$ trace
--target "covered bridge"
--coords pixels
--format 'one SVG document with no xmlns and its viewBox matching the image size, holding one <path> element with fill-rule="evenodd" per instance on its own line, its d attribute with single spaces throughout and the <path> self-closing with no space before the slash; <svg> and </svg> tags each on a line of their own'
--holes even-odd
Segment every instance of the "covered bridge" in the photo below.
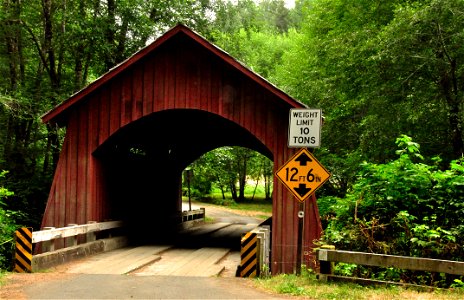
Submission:
<svg viewBox="0 0 464 300">
<path fill-rule="evenodd" d="M 88 86 L 65 101 L 43 116 L 43 122 L 65 126 L 67 130 L 41 226 L 63 227 L 69 224 L 84 224 L 89 221 L 124 220 L 144 236 L 148 237 L 166 229 L 167 217 L 181 210 L 181 176 L 184 169 L 203 154 L 218 147 L 237 145 L 258 151 L 274 161 L 275 170 L 291 157 L 295 150 L 287 147 L 288 114 L 290 108 L 300 108 L 304 106 L 241 64 L 229 55 L 183 25 L 178 25 Z M 294 272 L 297 251 L 299 203 L 278 179 L 274 179 L 272 239 L 272 274 Z M 320 237 L 321 228 L 315 196 L 305 202 L 304 211 L 303 262 L 310 266 L 310 253 L 313 240 Z"/>
</svg>

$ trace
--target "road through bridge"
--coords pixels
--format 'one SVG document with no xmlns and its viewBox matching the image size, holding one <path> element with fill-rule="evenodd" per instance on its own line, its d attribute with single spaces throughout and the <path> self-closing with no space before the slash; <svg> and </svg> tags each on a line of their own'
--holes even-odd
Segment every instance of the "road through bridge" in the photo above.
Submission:
<svg viewBox="0 0 464 300">
<path fill-rule="evenodd" d="M 242 234 L 250 231 L 258 226 L 262 220 L 225 211 L 208 205 L 207 212 L 208 218 L 212 218 L 214 222 L 187 228 L 177 233 L 168 239 L 164 239 L 162 243 L 147 245 L 137 245 L 95 255 L 70 264 L 66 269 L 66 273 L 79 274 L 127 274 L 141 276 L 159 275 L 164 276 L 187 276 L 202 277 L 221 276 L 233 277 L 240 262 L 240 241 Z M 195 204 L 192 209 L 197 209 Z"/>
<path fill-rule="evenodd" d="M 13 274 L 10 280 L 1 289 L 0 298 L 11 299 L 156 299 L 282 299 L 254 288 L 243 278 L 235 278 L 236 267 L 240 262 L 239 246 L 241 234 L 255 228 L 263 220 L 236 214 L 207 205 L 208 216 L 215 222 L 196 226 L 185 230 L 171 240 L 169 244 L 133 246 L 100 254 L 59 266 L 45 273 Z"/>
</svg>

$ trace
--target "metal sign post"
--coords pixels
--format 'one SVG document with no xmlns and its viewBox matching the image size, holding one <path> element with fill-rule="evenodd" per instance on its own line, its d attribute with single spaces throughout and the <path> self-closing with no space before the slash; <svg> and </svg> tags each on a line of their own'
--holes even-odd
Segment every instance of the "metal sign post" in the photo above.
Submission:
<svg viewBox="0 0 464 300">
<path fill-rule="evenodd" d="M 297 275 L 301 275 L 302 255 L 302 245 L 303 235 L 304 215 L 304 202 L 300 202 L 299 204 L 298 221 L 298 233 L 297 252 L 296 273 Z"/>
<path fill-rule="evenodd" d="M 185 175 L 187 181 L 188 189 L 188 195 L 189 207 L 189 211 L 191 211 L 192 210 L 191 205 L 191 192 L 190 185 L 191 179 L 193 175 L 193 170 L 189 168 L 186 168 L 185 171 L 186 172 Z"/>
</svg>

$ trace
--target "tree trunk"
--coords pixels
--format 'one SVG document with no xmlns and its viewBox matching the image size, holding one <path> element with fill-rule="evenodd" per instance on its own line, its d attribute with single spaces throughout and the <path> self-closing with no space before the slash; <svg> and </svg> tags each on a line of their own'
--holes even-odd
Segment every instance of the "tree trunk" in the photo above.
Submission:
<svg viewBox="0 0 464 300">
<path fill-rule="evenodd" d="M 230 184 L 231 195 L 233 200 L 236 201 L 238 201 L 237 193 L 236 184 L 235 186 L 235 181 L 231 181 Z"/>
<path fill-rule="evenodd" d="M 458 80 L 456 74 L 456 68 L 457 64 L 455 59 L 449 59 L 450 70 L 443 70 L 439 82 L 442 93 L 445 98 L 448 105 L 449 117 L 448 117 L 452 141 L 452 145 L 454 157 L 457 158 L 462 157 L 464 150 L 463 133 L 461 128 L 462 120 L 461 118 L 462 112 L 460 108 L 462 104 L 460 102 L 458 88 Z"/>
<path fill-rule="evenodd" d="M 115 33 L 116 19 L 115 15 L 116 9 L 116 5 L 115 0 L 107 0 L 107 20 L 105 38 L 108 46 L 111 50 L 114 46 L 115 42 Z M 107 70 L 108 70 L 114 66 L 116 62 L 113 56 L 112 50 L 106 51 L 105 56 L 105 66 Z"/>
<path fill-rule="evenodd" d="M 7 18 L 4 23 L 3 28 L 5 35 L 5 41 L 8 60 L 10 79 L 9 77 L 11 91 L 16 91 L 21 80 L 24 80 L 24 74 L 25 70 L 22 52 L 22 40 L 20 24 L 16 20 L 20 20 L 21 8 L 21 3 L 17 0 L 5 1 L 3 5 L 3 9 Z"/>
<path fill-rule="evenodd" d="M 253 191 L 252 197 L 251 199 L 253 202 L 256 192 L 257 188 L 259 184 L 259 178 L 256 182 L 255 187 Z"/>
<path fill-rule="evenodd" d="M 239 191 L 238 200 L 239 202 L 243 202 L 245 200 L 245 196 L 244 193 L 246 184 L 247 172 L 247 168 L 248 158 L 245 154 L 242 158 L 241 165 L 241 167 L 239 167 L 240 172 L 239 175 Z"/>
<path fill-rule="evenodd" d="M 47 123 L 47 143 L 46 150 L 44 155 L 43 172 L 45 174 L 54 172 L 58 162 L 59 158 L 60 151 L 58 135 L 57 127 Z"/>
<path fill-rule="evenodd" d="M 225 200 L 225 192 L 224 185 L 222 184 L 219 176 L 216 176 L 217 180 L 217 182 L 221 191 L 222 195 L 222 199 Z"/>
<path fill-rule="evenodd" d="M 42 3 L 43 8 L 44 28 L 44 47 L 43 45 L 44 50 L 43 52 L 47 54 L 47 59 L 46 63 L 48 64 L 48 71 L 52 89 L 56 92 L 59 86 L 59 82 L 58 75 L 56 69 L 55 52 L 53 46 L 53 35 L 52 12 L 52 0 L 43 0 Z M 54 100 L 54 105 L 57 105 L 56 100 Z"/>
<path fill-rule="evenodd" d="M 270 176 L 265 175 L 264 178 L 265 188 L 265 196 L 266 200 L 270 200 L 272 196 L 271 189 L 271 183 L 272 177 Z"/>
</svg>

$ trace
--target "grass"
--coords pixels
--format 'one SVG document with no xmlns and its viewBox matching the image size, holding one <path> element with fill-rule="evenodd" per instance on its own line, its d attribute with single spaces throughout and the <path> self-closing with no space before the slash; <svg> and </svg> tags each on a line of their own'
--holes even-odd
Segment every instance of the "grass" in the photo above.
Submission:
<svg viewBox="0 0 464 300">
<path fill-rule="evenodd" d="M 253 198 L 254 186 L 247 185 L 245 189 L 245 201 L 238 203 L 233 200 L 230 192 L 225 192 L 225 198 L 224 200 L 221 191 L 217 188 L 213 188 L 212 192 L 208 195 L 203 197 L 198 197 L 194 198 L 194 202 L 201 202 L 219 206 L 234 210 L 238 212 L 248 212 L 254 216 L 261 219 L 266 219 L 272 215 L 272 200 L 265 200 L 264 186 L 258 186 L 255 193 Z"/>
<path fill-rule="evenodd" d="M 201 202 L 206 203 L 227 209 L 235 211 L 237 213 L 247 215 L 251 215 L 257 218 L 264 220 L 268 218 L 272 215 L 272 204 L 270 201 L 260 200 L 245 200 L 245 202 L 237 203 L 230 198 L 222 199 L 222 194 L 219 198 L 213 195 L 209 195 L 208 197 L 204 197 L 199 199 L 195 199 L 194 202 Z"/>
<path fill-rule="evenodd" d="M 284 294 L 312 299 L 361 299 L 428 299 L 448 299 L 453 300 L 464 299 L 464 288 L 452 289 L 437 289 L 430 292 L 425 292 L 399 286 L 371 287 L 367 287 L 349 283 L 325 283 L 317 280 L 313 271 L 302 270 L 302 276 L 283 274 L 267 278 L 256 279 L 255 284 L 260 287 L 279 294 Z"/>
<path fill-rule="evenodd" d="M 11 273 L 3 270 L 0 270 L 0 288 L 4 285 L 6 281 L 6 277 Z"/>
</svg>

